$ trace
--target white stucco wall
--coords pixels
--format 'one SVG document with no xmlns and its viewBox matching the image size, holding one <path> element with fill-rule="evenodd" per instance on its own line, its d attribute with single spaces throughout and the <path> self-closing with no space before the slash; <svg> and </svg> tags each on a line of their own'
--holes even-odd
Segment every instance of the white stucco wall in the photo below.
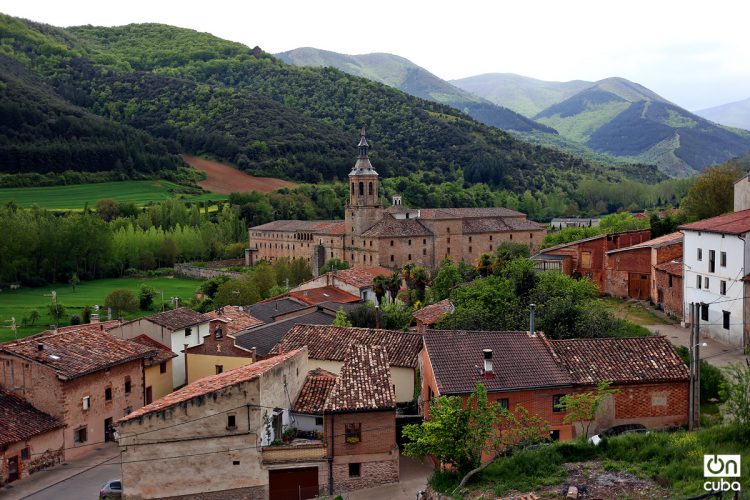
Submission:
<svg viewBox="0 0 750 500">
<path fill-rule="evenodd" d="M 743 307 L 744 285 L 742 279 L 747 273 L 747 264 L 750 260 L 750 250 L 741 237 L 734 235 L 692 231 L 684 231 L 684 249 L 683 292 L 685 321 L 690 322 L 690 303 L 699 303 L 708 304 L 708 321 L 701 319 L 701 335 L 708 336 L 734 346 L 741 347 L 743 342 Z M 709 272 L 709 250 L 716 251 L 716 264 L 714 272 Z M 728 330 L 723 327 L 723 311 L 730 312 L 730 324 Z M 721 280 L 726 281 L 726 295 L 721 295 L 720 290 Z M 721 252 L 726 252 L 726 266 L 721 266 Z M 697 285 L 697 276 L 701 276 L 702 284 L 700 290 Z M 702 249 L 702 260 L 697 260 L 698 248 Z M 709 278 L 709 288 L 705 288 L 705 277 Z"/>
<path fill-rule="evenodd" d="M 181 387 L 187 383 L 187 379 L 185 365 L 185 359 L 184 346 L 192 347 L 203 343 L 203 337 L 209 333 L 209 323 L 205 322 L 191 327 L 191 334 L 186 337 L 184 329 L 173 331 L 171 337 L 171 345 L 173 352 L 178 356 L 172 360 L 173 372 L 173 384 L 174 388 Z"/>
</svg>

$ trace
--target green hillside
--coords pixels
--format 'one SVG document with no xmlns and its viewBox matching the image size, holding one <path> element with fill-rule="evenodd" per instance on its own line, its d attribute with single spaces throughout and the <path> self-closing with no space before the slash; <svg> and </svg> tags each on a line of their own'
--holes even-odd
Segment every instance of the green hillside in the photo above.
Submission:
<svg viewBox="0 0 750 500">
<path fill-rule="evenodd" d="M 301 68 L 285 64 L 260 50 L 191 30 L 156 24 L 145 24 L 108 28 L 85 26 L 63 30 L 0 15 L 0 53 L 21 64 L 62 98 L 114 123 L 143 130 L 162 143 L 189 154 L 204 154 L 236 165 L 250 173 L 313 182 L 347 176 L 360 127 L 366 125 L 380 175 L 395 176 L 425 169 L 439 174 L 461 166 L 467 180 L 520 192 L 528 189 L 572 191 L 580 180 L 591 178 L 612 181 L 624 178 L 625 173 L 553 150 L 525 143 L 498 129 L 483 125 L 450 107 L 411 96 L 392 88 L 330 68 Z M 627 171 L 627 175 L 640 179 L 659 179 L 652 167 L 640 167 L 637 172 Z M 24 117 L 18 117 L 14 126 L 27 127 Z"/>
<path fill-rule="evenodd" d="M 722 125 L 741 128 L 746 130 L 750 130 L 750 98 L 747 99 L 697 111 L 695 111 L 695 114 L 709 120 Z"/>
<path fill-rule="evenodd" d="M 512 111 L 450 84 L 405 58 L 391 54 L 377 53 L 358 55 L 349 55 L 307 47 L 276 54 L 276 57 L 289 64 L 310 67 L 333 67 L 350 74 L 376 81 L 395 88 L 414 96 L 448 105 L 467 114 L 479 122 L 507 130 L 526 132 L 545 132 L 556 134 L 555 130 L 537 123 Z"/>
</svg>

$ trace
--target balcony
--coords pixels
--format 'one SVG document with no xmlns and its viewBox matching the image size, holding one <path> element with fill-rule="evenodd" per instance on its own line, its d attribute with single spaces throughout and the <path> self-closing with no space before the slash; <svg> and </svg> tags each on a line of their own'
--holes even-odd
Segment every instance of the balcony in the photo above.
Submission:
<svg viewBox="0 0 750 500">
<path fill-rule="evenodd" d="M 326 459 L 327 455 L 326 446 L 324 442 L 320 440 L 297 439 L 288 444 L 273 446 L 267 446 L 262 448 L 262 460 L 263 464 L 313 461 Z"/>
</svg>

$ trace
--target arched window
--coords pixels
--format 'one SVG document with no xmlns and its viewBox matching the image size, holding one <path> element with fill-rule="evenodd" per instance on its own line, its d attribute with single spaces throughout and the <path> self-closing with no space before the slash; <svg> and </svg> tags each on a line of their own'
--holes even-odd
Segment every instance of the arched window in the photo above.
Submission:
<svg viewBox="0 0 750 500">
<path fill-rule="evenodd" d="M 355 185 L 352 181 L 351 188 L 351 195 L 354 195 L 355 193 Z"/>
<path fill-rule="evenodd" d="M 360 196 L 364 196 L 364 182 L 359 182 L 359 194 Z"/>
<path fill-rule="evenodd" d="M 368 193 L 371 197 L 373 194 L 373 183 L 371 182 L 369 182 L 368 191 Z"/>
</svg>

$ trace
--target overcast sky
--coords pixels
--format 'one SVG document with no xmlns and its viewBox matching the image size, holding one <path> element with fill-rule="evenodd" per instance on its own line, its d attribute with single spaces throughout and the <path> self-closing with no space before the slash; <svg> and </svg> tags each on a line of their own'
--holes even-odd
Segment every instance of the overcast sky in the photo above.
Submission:
<svg viewBox="0 0 750 500">
<path fill-rule="evenodd" d="M 87 24 L 111 26 L 139 22 L 159 22 L 203 31 L 275 53 L 303 46 L 309 46 L 350 54 L 385 52 L 401 55 L 443 78 L 450 79 L 494 72 L 508 72 L 548 80 L 565 81 L 575 79 L 596 80 L 617 75 L 640 83 L 691 111 L 750 97 L 750 40 L 748 36 L 749 1 L 602 0 L 427 1 L 415 0 L 344 1 L 334 0 L 196 1 L 138 0 L 118 1 L 94 0 L 1 0 L 1 12 L 59 26 Z"/>
</svg>

